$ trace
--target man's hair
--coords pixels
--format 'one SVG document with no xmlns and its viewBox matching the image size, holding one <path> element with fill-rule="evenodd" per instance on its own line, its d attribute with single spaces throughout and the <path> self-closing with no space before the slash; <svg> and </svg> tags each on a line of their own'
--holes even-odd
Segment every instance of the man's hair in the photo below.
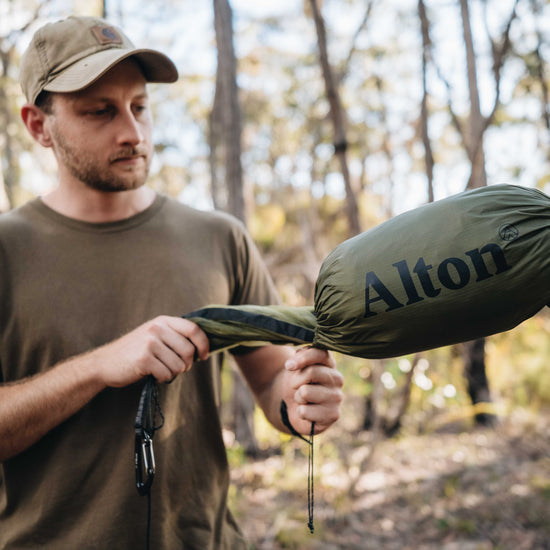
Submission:
<svg viewBox="0 0 550 550">
<path fill-rule="evenodd" d="M 50 115 L 53 113 L 53 93 L 43 90 L 39 94 L 35 101 L 35 105 L 41 109 L 45 114 Z"/>
</svg>

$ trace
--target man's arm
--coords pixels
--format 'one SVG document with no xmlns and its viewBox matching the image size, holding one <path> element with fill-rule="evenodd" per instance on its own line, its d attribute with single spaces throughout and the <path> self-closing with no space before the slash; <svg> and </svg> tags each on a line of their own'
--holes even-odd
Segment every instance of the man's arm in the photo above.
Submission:
<svg viewBox="0 0 550 550">
<path fill-rule="evenodd" d="M 148 375 L 152 375 L 160 382 L 166 382 L 191 368 L 196 350 L 200 359 L 205 359 L 208 354 L 208 339 L 196 324 L 181 318 L 162 316 L 149 321 L 119 339 L 94 350 L 64 361 L 44 373 L 13 383 L 0 386 L 0 462 L 12 457 L 25 450 L 52 429 L 75 413 L 106 387 L 125 387 Z"/>
<path fill-rule="evenodd" d="M 280 400 L 286 401 L 290 423 L 300 434 L 310 434 L 311 422 L 315 422 L 315 433 L 321 433 L 339 418 L 342 393 L 343 377 L 337 370 L 332 356 L 326 351 L 311 347 L 294 350 L 288 346 L 265 346 L 243 355 L 236 356 L 236 360 L 253 392 L 257 401 L 270 423 L 280 430 L 289 432 L 283 424 L 280 414 Z"/>
</svg>

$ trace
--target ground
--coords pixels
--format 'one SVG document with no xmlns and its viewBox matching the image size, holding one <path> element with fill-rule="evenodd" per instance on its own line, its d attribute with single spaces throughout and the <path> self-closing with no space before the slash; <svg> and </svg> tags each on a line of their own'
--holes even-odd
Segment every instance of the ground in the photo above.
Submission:
<svg viewBox="0 0 550 550">
<path fill-rule="evenodd" d="M 276 550 L 281 549 L 322 550 L 515 550 L 550 549 L 550 415 L 516 410 L 501 417 L 496 428 L 473 428 L 471 423 L 445 424 L 424 434 L 405 434 L 393 439 L 376 438 L 373 434 L 344 426 L 317 437 L 315 441 L 315 532 L 311 535 L 307 527 L 307 445 L 297 440 L 284 442 L 279 453 L 270 448 L 267 458 L 240 461 L 232 470 L 233 484 L 230 502 L 233 511 L 255 550 Z"/>
</svg>

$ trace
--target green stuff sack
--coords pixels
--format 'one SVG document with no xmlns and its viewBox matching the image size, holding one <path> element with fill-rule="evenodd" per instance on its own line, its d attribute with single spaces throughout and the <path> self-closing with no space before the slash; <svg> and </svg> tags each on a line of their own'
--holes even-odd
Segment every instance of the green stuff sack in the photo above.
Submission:
<svg viewBox="0 0 550 550">
<path fill-rule="evenodd" d="M 550 198 L 536 190 L 500 184 L 467 192 L 407 212 L 341 244 L 325 259 L 318 279 L 315 297 L 316 330 L 315 343 L 320 346 L 363 357 L 391 357 L 470 340 L 513 328 L 550 302 Z"/>
<path fill-rule="evenodd" d="M 496 185 L 466 192 L 418 208 L 395 217 L 337 246 L 323 262 L 317 281 L 313 308 L 287 308 L 280 306 L 212 306 L 186 316 L 200 325 L 207 332 L 214 350 L 255 342 L 305 343 L 359 357 L 378 358 L 397 356 L 478 338 L 511 329 L 550 303 L 550 198 L 538 190 L 509 185 Z"/>
</svg>

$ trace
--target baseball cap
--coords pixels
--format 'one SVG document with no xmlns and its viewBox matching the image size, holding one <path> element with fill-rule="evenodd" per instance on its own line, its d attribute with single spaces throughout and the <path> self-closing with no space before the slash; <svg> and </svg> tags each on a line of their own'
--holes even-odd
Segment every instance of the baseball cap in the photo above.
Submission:
<svg viewBox="0 0 550 550">
<path fill-rule="evenodd" d="M 41 92 L 45 91 L 66 93 L 80 90 L 89 86 L 118 63 L 131 56 L 136 59 L 147 81 L 168 83 L 177 81 L 178 73 L 173 62 L 165 55 L 158 51 L 150 49 L 138 49 L 123 32 L 103 19 L 95 17 L 72 16 L 66 19 L 45 25 L 35 33 L 28 48 L 22 58 L 20 74 L 20 84 L 28 101 L 34 103 Z"/>
</svg>

